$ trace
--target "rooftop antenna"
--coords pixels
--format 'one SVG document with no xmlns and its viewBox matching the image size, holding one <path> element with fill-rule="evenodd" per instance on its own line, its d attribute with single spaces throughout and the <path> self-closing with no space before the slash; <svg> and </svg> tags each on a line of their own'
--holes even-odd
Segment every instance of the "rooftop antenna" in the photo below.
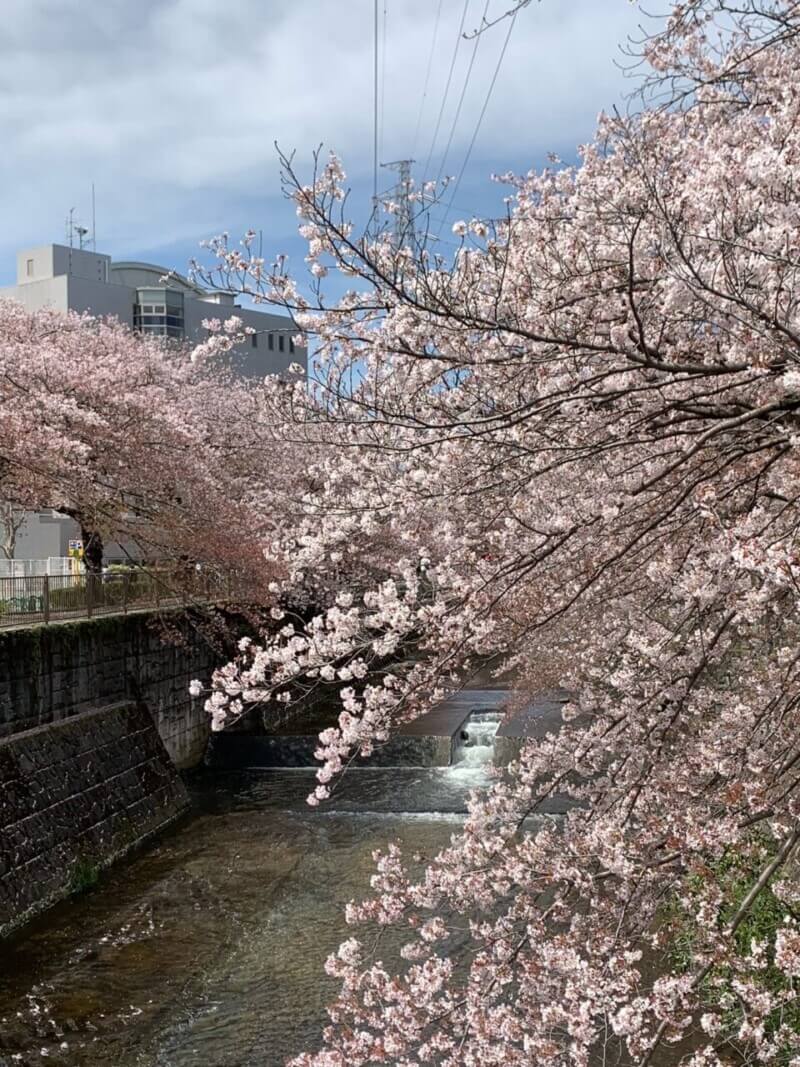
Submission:
<svg viewBox="0 0 800 1067">
<path fill-rule="evenodd" d="M 389 192 L 398 202 L 398 210 L 395 218 L 394 233 L 398 247 L 414 239 L 414 213 L 411 198 L 411 165 L 416 161 L 412 159 L 402 159 L 381 164 L 382 167 L 398 171 L 398 181 L 396 186 Z"/>
<path fill-rule="evenodd" d="M 65 224 L 65 230 L 66 236 L 71 250 L 73 248 L 74 236 L 74 216 L 75 208 L 71 206 Z"/>
<path fill-rule="evenodd" d="M 83 251 L 84 245 L 84 239 L 89 232 L 88 228 L 79 224 L 75 226 L 75 232 L 77 233 L 79 242 L 79 249 Z"/>
<path fill-rule="evenodd" d="M 95 185 L 92 181 L 91 190 L 92 227 L 91 235 L 92 249 L 96 253 L 96 225 L 95 202 Z"/>
</svg>

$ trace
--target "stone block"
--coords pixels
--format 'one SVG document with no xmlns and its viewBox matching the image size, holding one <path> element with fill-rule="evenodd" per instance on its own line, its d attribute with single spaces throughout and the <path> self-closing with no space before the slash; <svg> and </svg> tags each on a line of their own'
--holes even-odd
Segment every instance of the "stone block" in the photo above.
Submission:
<svg viewBox="0 0 800 1067">
<path fill-rule="evenodd" d="M 73 715 L 58 724 L 49 723 L 0 740 L 0 937 L 5 936 L 37 912 L 72 892 L 77 869 L 102 869 L 179 816 L 189 803 L 186 791 L 146 707 L 128 703 Z"/>
<path fill-rule="evenodd" d="M 184 631 L 184 643 L 178 646 L 164 644 L 147 612 L 126 616 L 110 616 L 87 620 L 0 631 L 0 739 L 48 723 L 60 722 L 102 705 L 131 701 L 147 704 L 176 766 L 186 769 L 202 762 L 209 734 L 208 718 L 201 700 L 188 699 L 188 684 L 194 677 L 209 678 L 218 657 L 187 622 L 176 622 Z M 0 768 L 0 785 L 5 779 Z"/>
</svg>

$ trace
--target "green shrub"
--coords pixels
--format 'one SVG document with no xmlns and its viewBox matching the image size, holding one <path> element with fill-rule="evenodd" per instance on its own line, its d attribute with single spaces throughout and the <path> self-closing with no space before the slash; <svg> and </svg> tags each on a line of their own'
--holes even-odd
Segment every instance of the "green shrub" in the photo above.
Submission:
<svg viewBox="0 0 800 1067">
<path fill-rule="evenodd" d="M 777 1007 L 767 1019 L 765 1032 L 771 1039 L 782 1026 L 800 1034 L 800 999 L 792 1000 L 793 982 L 774 963 L 775 936 L 788 917 L 796 918 L 790 907 L 777 898 L 768 884 L 758 895 L 733 935 L 735 947 L 741 958 L 746 959 L 757 945 L 765 945 L 766 966 L 754 964 L 747 977 L 764 992 L 782 997 L 790 993 L 790 1002 Z M 731 851 L 711 867 L 706 875 L 691 877 L 686 887 L 686 897 L 689 901 L 702 895 L 703 883 L 710 875 L 722 891 L 723 903 L 719 912 L 718 925 L 721 930 L 732 921 L 764 867 L 776 853 L 776 843 L 765 834 L 754 834 L 750 841 L 737 851 Z M 716 966 L 707 974 L 700 987 L 706 1009 L 717 1014 L 722 1022 L 721 1033 L 716 1040 L 734 1041 L 744 1017 L 742 1003 L 733 985 L 734 975 L 728 966 Z M 699 937 L 692 909 L 676 901 L 667 911 L 663 918 L 670 931 L 671 964 L 684 973 L 696 964 L 696 947 Z M 796 1047 L 785 1047 L 774 1061 L 788 1067 L 796 1053 Z M 786 877 L 785 872 L 778 872 L 774 878 Z"/>
<path fill-rule="evenodd" d="M 55 612 L 77 610 L 86 607 L 86 587 L 81 584 L 50 589 L 49 597 L 50 610 Z"/>
<path fill-rule="evenodd" d="M 89 859 L 80 855 L 73 864 L 70 874 L 69 890 L 72 895 L 78 895 L 92 889 L 100 879 L 100 867 Z"/>
</svg>

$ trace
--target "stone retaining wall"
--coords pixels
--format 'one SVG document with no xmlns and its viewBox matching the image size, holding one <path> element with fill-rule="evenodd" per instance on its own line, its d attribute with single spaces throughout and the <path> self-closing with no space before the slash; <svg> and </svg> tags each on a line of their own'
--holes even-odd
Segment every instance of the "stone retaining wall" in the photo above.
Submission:
<svg viewBox="0 0 800 1067">
<path fill-rule="evenodd" d="M 208 714 L 203 710 L 203 700 L 190 698 L 187 687 L 192 678 L 207 679 L 219 659 L 187 620 L 176 614 L 174 624 L 184 641 L 181 645 L 165 644 L 150 612 L 130 614 L 0 631 L 0 738 L 44 724 L 57 722 L 94 708 L 132 700 L 147 705 L 170 755 L 178 768 L 192 767 L 202 761 L 209 734 Z"/>
<path fill-rule="evenodd" d="M 176 818 L 188 804 L 187 793 L 145 706 L 130 704 L 70 715 L 66 720 L 16 733 L 0 741 L 0 938 L 49 905 L 93 880 L 99 871 Z"/>
</svg>

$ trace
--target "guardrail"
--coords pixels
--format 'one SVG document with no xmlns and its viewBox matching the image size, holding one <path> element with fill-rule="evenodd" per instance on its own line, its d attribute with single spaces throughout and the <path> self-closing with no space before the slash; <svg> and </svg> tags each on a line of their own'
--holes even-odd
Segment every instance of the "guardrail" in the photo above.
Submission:
<svg viewBox="0 0 800 1067">
<path fill-rule="evenodd" d="M 13 578 L 0 578 L 0 628 L 77 617 L 91 618 L 96 615 L 127 612 L 131 610 L 172 606 L 183 601 L 211 599 L 213 595 L 224 596 L 226 584 L 210 574 L 187 572 L 178 579 L 175 573 L 153 572 L 138 569 L 120 573 L 30 576 Z"/>
</svg>

